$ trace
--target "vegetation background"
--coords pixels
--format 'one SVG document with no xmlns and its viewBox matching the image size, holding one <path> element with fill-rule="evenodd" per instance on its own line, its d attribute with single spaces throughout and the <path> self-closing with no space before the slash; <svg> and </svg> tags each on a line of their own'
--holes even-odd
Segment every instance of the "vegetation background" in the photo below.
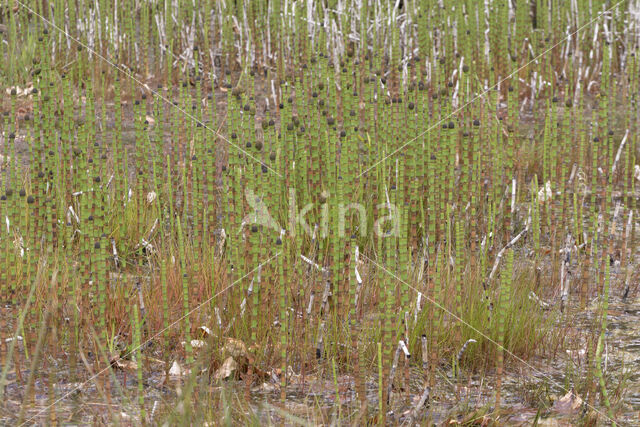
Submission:
<svg viewBox="0 0 640 427">
<path fill-rule="evenodd" d="M 162 1 L 158 0 L 5 0 L 0 4 L 0 85 L 3 91 L 0 122 L 0 301 L 0 405 L 3 423 L 252 424 L 599 424 L 637 424 L 640 408 L 637 218 L 640 4 L 639 0 L 403 0 Z"/>
</svg>

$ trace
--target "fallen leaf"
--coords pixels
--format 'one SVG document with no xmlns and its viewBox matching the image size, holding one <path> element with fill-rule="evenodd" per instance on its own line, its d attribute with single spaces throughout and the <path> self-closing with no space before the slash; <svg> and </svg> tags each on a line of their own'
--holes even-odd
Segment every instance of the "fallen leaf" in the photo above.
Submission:
<svg viewBox="0 0 640 427">
<path fill-rule="evenodd" d="M 569 414 L 573 413 L 577 411 L 582 407 L 583 401 L 578 395 L 574 394 L 573 389 L 566 394 L 555 402 L 552 409 L 556 412 L 562 414 Z"/>
<path fill-rule="evenodd" d="M 192 349 L 199 349 L 203 348 L 206 344 L 204 341 L 196 339 L 194 339 L 190 341 Z M 185 347 L 186 345 L 186 341 L 182 341 L 181 343 L 182 347 Z"/>
<path fill-rule="evenodd" d="M 226 338 L 226 342 L 222 350 L 223 354 L 227 354 L 235 358 L 248 358 L 249 356 L 246 346 L 243 342 L 237 339 L 231 338 Z"/>
<path fill-rule="evenodd" d="M 191 340 L 191 346 L 194 348 L 198 349 L 202 348 L 206 345 L 205 341 L 201 340 L 193 339 L 195 340 Z"/>
<path fill-rule="evenodd" d="M 265 382 L 264 382 L 258 386 L 252 388 L 252 392 L 257 392 L 270 393 L 275 391 L 279 389 L 279 388 L 276 384 Z"/>
<path fill-rule="evenodd" d="M 215 380 L 219 380 L 229 378 L 237 369 L 237 364 L 233 358 L 234 357 L 228 357 L 223 363 L 221 367 L 218 369 L 214 375 Z"/>
<path fill-rule="evenodd" d="M 177 377 L 184 376 L 189 374 L 189 370 L 182 367 L 180 365 L 177 361 L 174 361 L 169 371 L 169 375 L 172 376 Z"/>
<path fill-rule="evenodd" d="M 543 203 L 548 200 L 552 198 L 552 192 L 551 185 L 550 181 L 547 181 L 544 186 L 539 190 L 538 195 L 538 199 L 539 203 Z"/>
<path fill-rule="evenodd" d="M 111 357 L 110 362 L 112 367 L 119 369 L 129 371 L 136 371 L 138 367 L 137 363 L 132 360 L 126 360 L 122 359 L 117 355 Z"/>
<path fill-rule="evenodd" d="M 119 418 L 120 423 L 126 422 L 130 422 L 131 420 L 131 416 L 124 412 L 120 412 L 120 414 L 116 416 Z"/>
</svg>

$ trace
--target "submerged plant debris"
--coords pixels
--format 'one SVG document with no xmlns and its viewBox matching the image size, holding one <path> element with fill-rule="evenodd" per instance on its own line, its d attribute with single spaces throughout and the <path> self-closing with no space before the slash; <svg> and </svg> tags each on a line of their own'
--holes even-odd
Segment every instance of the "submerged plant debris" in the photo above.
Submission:
<svg viewBox="0 0 640 427">
<path fill-rule="evenodd" d="M 640 1 L 464 0 L 232 0 L 199 2 L 146 0 L 14 0 L 0 6 L 0 424 L 85 424 L 164 425 L 273 424 L 544 425 L 637 425 L 640 420 L 640 306 L 637 241 L 640 173 L 639 79 Z"/>
</svg>

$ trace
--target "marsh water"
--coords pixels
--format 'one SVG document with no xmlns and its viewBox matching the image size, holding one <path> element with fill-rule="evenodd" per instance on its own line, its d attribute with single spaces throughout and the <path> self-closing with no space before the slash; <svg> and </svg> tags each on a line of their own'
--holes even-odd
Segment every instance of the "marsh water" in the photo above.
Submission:
<svg viewBox="0 0 640 427">
<path fill-rule="evenodd" d="M 507 357 L 506 373 L 503 379 L 503 404 L 499 417 L 493 410 L 495 376 L 490 373 L 482 376 L 464 372 L 456 379 L 446 365 L 437 368 L 437 381 L 420 413 L 436 424 L 455 421 L 480 424 L 492 421 L 514 425 L 530 425 L 536 418 L 539 425 L 572 425 L 589 412 L 598 411 L 607 414 L 600 402 L 584 402 L 571 388 L 578 381 L 586 361 L 585 329 L 592 328 L 600 306 L 595 299 L 586 309 L 580 310 L 577 303 L 571 305 L 557 321 L 556 327 L 564 331 L 566 351 L 537 356 L 523 363 Z M 66 425 L 94 423 L 109 423 L 114 414 L 124 422 L 139 421 L 138 382 L 134 371 L 115 368 L 110 383 L 111 396 L 106 398 L 96 387 L 96 380 L 86 367 L 101 368 L 91 351 L 83 355 L 87 364 L 78 361 L 73 373 L 70 368 L 69 355 L 49 353 L 37 371 L 32 396 L 24 396 L 26 382 L 29 377 L 29 359 L 24 350 L 23 339 L 18 340 L 15 358 L 17 365 L 8 375 L 1 423 L 7 425 L 15 423 L 23 402 L 30 402 L 25 417 L 36 423 L 47 424 L 53 420 Z M 619 406 L 615 410 L 618 425 L 639 425 L 640 417 L 640 299 L 613 297 L 610 306 L 603 362 L 606 376 L 611 384 L 620 384 Z M 349 417 L 360 404 L 356 400 L 353 379 L 347 376 L 334 377 L 329 369 L 325 372 L 307 372 L 303 378 L 293 370 L 290 374 L 285 408 L 288 414 L 319 423 L 341 422 L 354 422 Z M 186 380 L 186 376 L 176 375 L 166 376 L 166 367 L 150 345 L 143 354 L 145 408 L 150 422 L 176 404 Z M 282 420 L 280 383 L 275 377 L 253 385 L 251 392 L 251 410 L 256 418 L 271 422 Z M 422 369 L 412 365 L 409 369 L 409 387 L 405 390 L 395 390 L 388 419 L 398 423 L 405 422 L 423 392 Z M 211 394 L 243 395 L 245 388 L 245 381 L 229 379 L 221 383 L 212 383 L 204 371 L 198 378 L 199 387 L 205 385 Z M 378 384 L 375 372 L 367 374 L 367 399 L 371 412 L 378 408 Z M 15 308 L 2 307 L 1 319 L 15 319 Z M 6 359 L 8 338 L 2 347 L 2 361 Z M 7 322 L 2 329 L 9 330 L 15 326 Z M 601 414 L 600 422 L 607 424 L 606 418 Z"/>
</svg>

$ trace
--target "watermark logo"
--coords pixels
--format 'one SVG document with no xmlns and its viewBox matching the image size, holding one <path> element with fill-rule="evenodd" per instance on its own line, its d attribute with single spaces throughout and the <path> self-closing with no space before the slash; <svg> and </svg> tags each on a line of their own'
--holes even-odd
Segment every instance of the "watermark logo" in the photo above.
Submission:
<svg viewBox="0 0 640 427">
<path fill-rule="evenodd" d="M 367 206 L 361 203 L 338 203 L 333 206 L 329 194 L 325 195 L 326 202 L 320 203 L 308 203 L 299 207 L 295 189 L 288 189 L 288 218 L 286 223 L 280 222 L 275 218 L 266 202 L 263 194 L 257 194 L 252 188 L 245 188 L 245 200 L 252 211 L 243 217 L 240 230 L 248 226 L 256 225 L 282 233 L 286 233 L 294 236 L 298 233 L 302 233 L 312 237 L 326 238 L 331 233 L 337 232 L 339 237 L 346 237 L 347 232 L 363 237 L 367 236 L 371 219 L 373 220 L 372 231 L 377 237 L 398 237 L 400 233 L 400 212 L 396 205 L 388 201 L 375 205 L 377 217 L 374 217 L 371 205 L 367 210 Z M 308 217 L 315 213 L 318 221 L 310 223 Z M 347 231 L 347 224 L 354 224 L 353 229 Z M 335 209 L 333 219 L 331 215 L 331 208 Z M 350 221 L 354 216 L 358 217 L 356 221 Z"/>
</svg>

